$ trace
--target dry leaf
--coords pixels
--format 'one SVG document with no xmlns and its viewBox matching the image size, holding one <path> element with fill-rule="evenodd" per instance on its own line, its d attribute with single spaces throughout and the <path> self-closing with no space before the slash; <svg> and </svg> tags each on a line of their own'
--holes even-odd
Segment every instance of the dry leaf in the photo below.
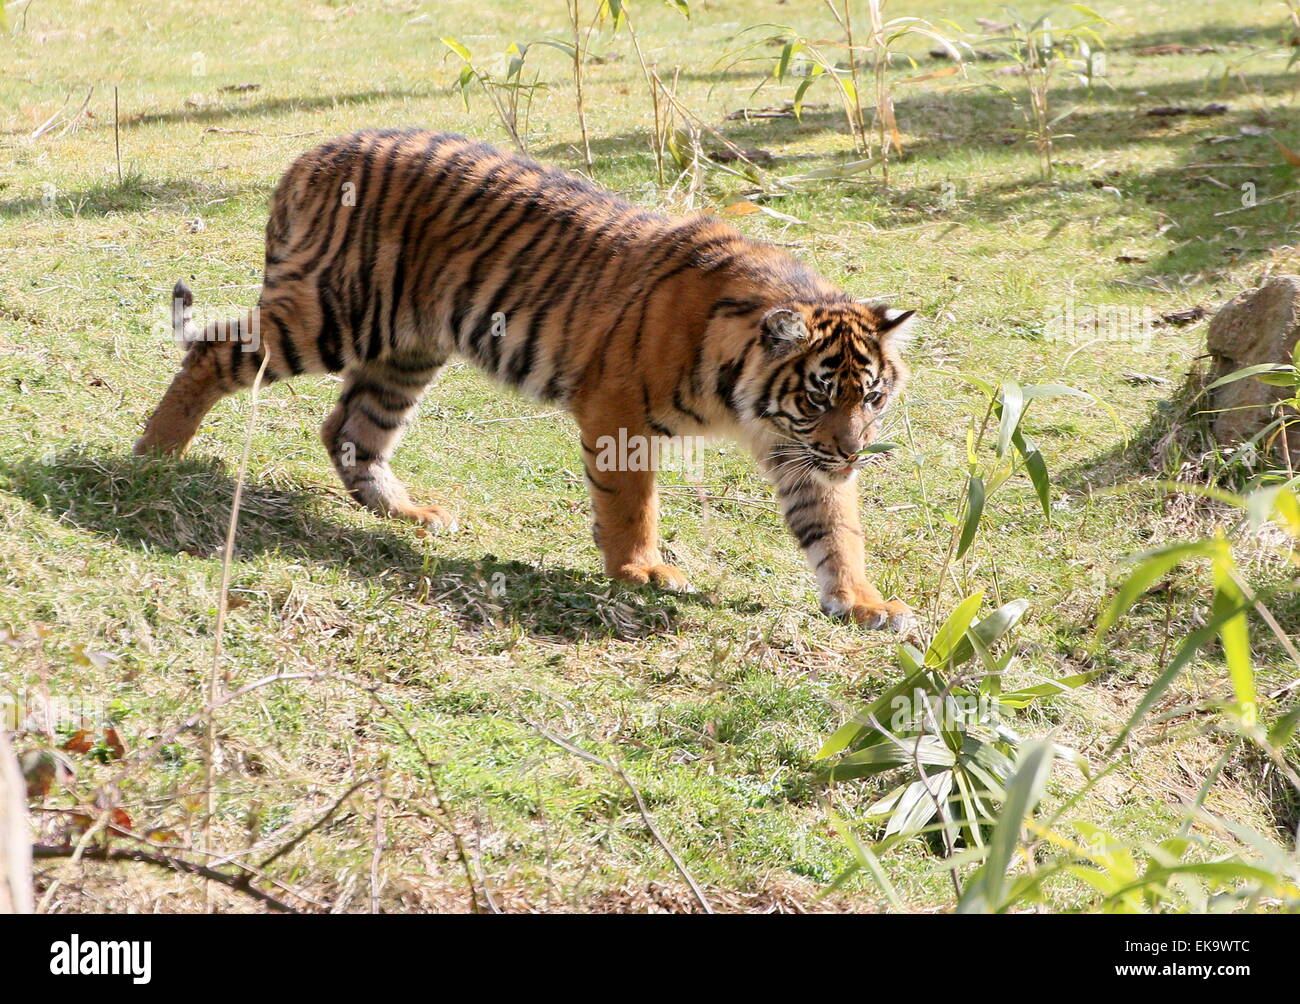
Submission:
<svg viewBox="0 0 1300 1004">
<path fill-rule="evenodd" d="M 48 793 L 56 773 L 56 759 L 49 751 L 33 751 L 23 755 L 20 761 L 20 768 L 25 778 L 27 797 L 31 800 L 43 799 Z"/>
<path fill-rule="evenodd" d="M 95 745 L 88 730 L 78 730 L 72 736 L 62 747 L 66 751 L 84 754 L 90 752 Z"/>
<path fill-rule="evenodd" d="M 1298 155 L 1274 136 L 1269 136 L 1282 154 L 1287 163 L 1292 166 L 1300 166 L 1300 155 Z"/>
<path fill-rule="evenodd" d="M 922 82 L 928 80 L 953 76 L 959 72 L 959 68 L 955 65 L 945 67 L 920 75 L 899 80 L 897 84 L 909 84 Z"/>
<path fill-rule="evenodd" d="M 126 751 L 117 731 L 111 727 L 107 727 L 104 732 L 104 744 L 108 751 L 111 759 L 122 759 L 126 756 Z"/>
<path fill-rule="evenodd" d="M 102 670 L 106 669 L 110 664 L 119 660 L 118 656 L 110 652 L 91 649 L 84 645 L 78 645 L 73 651 L 73 661 L 79 665 L 90 666 Z"/>
</svg>

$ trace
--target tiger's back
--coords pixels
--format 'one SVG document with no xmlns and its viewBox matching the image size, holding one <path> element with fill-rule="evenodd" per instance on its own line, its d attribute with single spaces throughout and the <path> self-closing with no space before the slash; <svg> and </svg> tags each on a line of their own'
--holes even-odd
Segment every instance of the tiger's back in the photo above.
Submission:
<svg viewBox="0 0 1300 1004">
<path fill-rule="evenodd" d="M 395 131 L 359 133 L 316 148 L 294 162 L 275 192 L 268 231 L 262 324 L 291 316 L 298 366 L 337 372 L 356 362 L 423 356 L 438 360 L 460 353 L 494 376 L 531 395 L 563 402 L 580 390 L 592 364 L 602 377 L 610 373 L 610 355 L 625 351 L 631 364 L 648 349 L 662 365 L 665 351 L 695 343 L 703 332 L 658 323 L 666 313 L 694 319 L 729 277 L 710 279 L 708 269 L 725 261 L 728 246 L 757 248 L 733 229 L 706 217 L 672 219 L 641 209 L 576 177 L 451 134 Z"/>
</svg>

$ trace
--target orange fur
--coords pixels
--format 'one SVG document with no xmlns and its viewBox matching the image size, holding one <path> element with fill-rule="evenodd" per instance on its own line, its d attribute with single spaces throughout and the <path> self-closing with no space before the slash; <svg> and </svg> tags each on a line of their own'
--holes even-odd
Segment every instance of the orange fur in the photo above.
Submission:
<svg viewBox="0 0 1300 1004">
<path fill-rule="evenodd" d="M 341 372 L 345 388 L 321 436 L 345 485 L 358 501 L 385 515 L 450 526 L 452 517 L 439 506 L 416 506 L 388 463 L 427 386 L 452 354 L 463 356 L 503 383 L 570 409 L 579 424 L 597 537 L 609 576 L 679 588 L 686 580 L 658 551 L 655 477 L 653 470 L 596 470 L 597 446 L 607 438 L 727 434 L 748 443 L 776 485 L 784 516 L 818 576 L 823 609 L 871 627 L 904 627 L 910 614 L 902 603 L 886 603 L 866 578 L 854 476 L 886 406 L 907 377 L 896 342 L 908 316 L 854 301 L 786 254 L 709 217 L 670 218 L 640 209 L 577 178 L 453 135 L 413 131 L 372 131 L 341 138 L 300 156 L 276 189 L 267 230 L 265 278 L 257 309 L 223 334 L 211 324 L 200 333 L 190 321 L 190 291 L 177 284 L 177 329 L 191 344 L 181 370 L 147 424 L 136 451 L 182 452 L 215 401 L 250 384 L 265 358 L 267 381 L 308 373 Z"/>
</svg>

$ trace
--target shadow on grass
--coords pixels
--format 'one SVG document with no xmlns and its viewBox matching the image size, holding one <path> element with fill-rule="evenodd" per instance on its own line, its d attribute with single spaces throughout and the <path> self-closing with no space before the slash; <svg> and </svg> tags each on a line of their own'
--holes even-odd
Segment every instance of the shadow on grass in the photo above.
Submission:
<svg viewBox="0 0 1300 1004">
<path fill-rule="evenodd" d="M 178 122 L 208 125 L 214 122 L 235 118 L 254 120 L 286 113 L 307 112 L 344 106 L 367 104 L 380 101 L 430 97 L 428 92 L 405 89 L 384 90 L 373 89 L 347 94 L 317 94 L 310 96 L 269 97 L 254 101 L 221 103 L 198 108 L 181 107 L 158 112 L 147 112 L 125 117 L 120 124 L 123 129 L 130 129 L 153 124 Z"/>
<path fill-rule="evenodd" d="M 990 174 L 989 166 L 971 167 L 972 156 L 997 165 L 1004 157 L 1034 149 L 1023 118 L 1006 94 L 976 85 L 898 96 L 895 107 L 901 126 L 915 137 L 895 165 L 895 187 L 883 189 L 877 170 L 807 189 L 798 196 L 812 205 L 799 214 L 835 220 L 858 215 L 883 230 L 949 221 L 957 227 L 1038 221 L 1052 227 L 1048 240 L 1070 225 L 1098 226 L 1157 213 L 1170 225 L 1169 249 L 1158 256 L 1125 264 L 1115 278 L 1156 288 L 1195 288 L 1212 284 L 1221 266 L 1268 258 L 1276 245 L 1293 242 L 1296 171 L 1286 164 L 1272 137 L 1295 149 L 1300 139 L 1290 124 L 1289 99 L 1298 85 L 1292 72 L 1262 72 L 1249 66 L 1227 91 L 1203 76 L 1159 81 L 1107 80 L 1093 90 L 1061 83 L 1051 93 L 1055 110 L 1077 109 L 1057 130 L 1071 134 L 1057 142 L 1055 180 L 1041 181 L 1033 156 L 1014 169 L 995 171 L 991 183 L 970 181 Z M 840 109 L 830 104 L 795 118 L 718 122 L 723 133 L 739 146 L 777 150 L 774 175 L 803 172 L 807 166 L 780 148 L 826 135 L 842 136 L 840 154 L 819 157 L 826 164 L 855 159 Z M 644 132 L 630 130 L 592 140 L 592 149 L 603 159 L 649 157 Z M 1106 163 L 1110 155 L 1152 146 L 1168 149 L 1176 159 L 1153 170 L 1146 159 Z M 775 88 L 738 104 L 778 105 L 791 91 Z M 1024 84 L 1011 78 L 991 78 L 1025 101 Z M 908 187 L 907 176 L 919 167 L 935 179 L 918 187 Z M 536 151 L 543 159 L 572 153 L 563 143 Z M 1250 209 L 1243 202 L 1243 186 L 1249 184 L 1260 204 Z M 1179 114 L 1149 113 L 1177 107 Z M 956 204 L 945 203 L 955 185 Z"/>
<path fill-rule="evenodd" d="M 704 602 L 648 588 L 639 590 L 575 570 L 538 567 L 485 555 L 478 560 L 439 555 L 440 536 L 417 537 L 412 526 L 376 520 L 374 528 L 360 529 L 331 519 L 320 511 L 325 492 L 281 488 L 254 480 L 243 487 L 235 560 L 268 554 L 345 571 L 356 579 L 389 583 L 393 593 L 446 611 L 470 629 L 516 625 L 534 637 L 573 641 L 597 637 L 638 638 L 674 630 L 681 601 Z M 126 547 L 220 561 L 235 484 L 218 460 L 161 460 L 71 451 L 46 462 L 32 458 L 0 463 L 0 486 L 62 522 Z"/>
<path fill-rule="evenodd" d="M 149 179 L 138 174 L 129 174 L 120 182 L 106 182 L 71 191 L 51 190 L 48 196 L 38 195 L 0 201 L 0 219 L 34 215 L 44 215 L 69 218 L 108 215 L 112 213 L 143 213 L 160 208 L 177 211 L 188 211 L 197 204 L 237 197 L 257 188 L 238 187 L 183 178 L 160 180 Z M 264 188 L 268 195 L 272 187 L 268 183 Z"/>
</svg>

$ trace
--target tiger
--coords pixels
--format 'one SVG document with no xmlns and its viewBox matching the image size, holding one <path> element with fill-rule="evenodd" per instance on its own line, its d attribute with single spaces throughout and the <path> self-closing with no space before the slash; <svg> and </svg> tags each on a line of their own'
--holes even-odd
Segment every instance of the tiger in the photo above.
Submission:
<svg viewBox="0 0 1300 1004">
<path fill-rule="evenodd" d="M 134 447 L 137 454 L 183 455 L 207 412 L 223 397 L 254 385 L 306 374 L 341 374 L 342 390 L 319 435 L 350 497 L 381 515 L 455 531 L 454 515 L 438 504 L 416 504 L 389 464 L 428 387 L 450 358 L 464 358 L 501 384 L 570 412 L 577 425 L 597 544 L 610 578 L 679 591 L 690 585 L 659 549 L 656 474 L 652 464 L 596 464 L 600 444 L 640 437 L 723 437 L 748 447 L 775 488 L 780 513 L 816 577 L 822 612 L 867 628 L 910 632 L 916 621 L 905 602 L 885 599 L 867 577 L 856 480 L 886 412 L 909 376 L 902 352 L 915 312 L 853 298 L 776 246 L 751 239 L 706 212 L 669 217 L 601 190 L 587 179 L 452 133 L 388 129 L 361 131 L 323 144 L 297 157 L 274 189 L 266 231 L 264 277 L 256 307 L 227 322 L 193 323 L 193 293 L 182 279 L 173 290 L 172 327 L 188 351 Z"/>
</svg>

